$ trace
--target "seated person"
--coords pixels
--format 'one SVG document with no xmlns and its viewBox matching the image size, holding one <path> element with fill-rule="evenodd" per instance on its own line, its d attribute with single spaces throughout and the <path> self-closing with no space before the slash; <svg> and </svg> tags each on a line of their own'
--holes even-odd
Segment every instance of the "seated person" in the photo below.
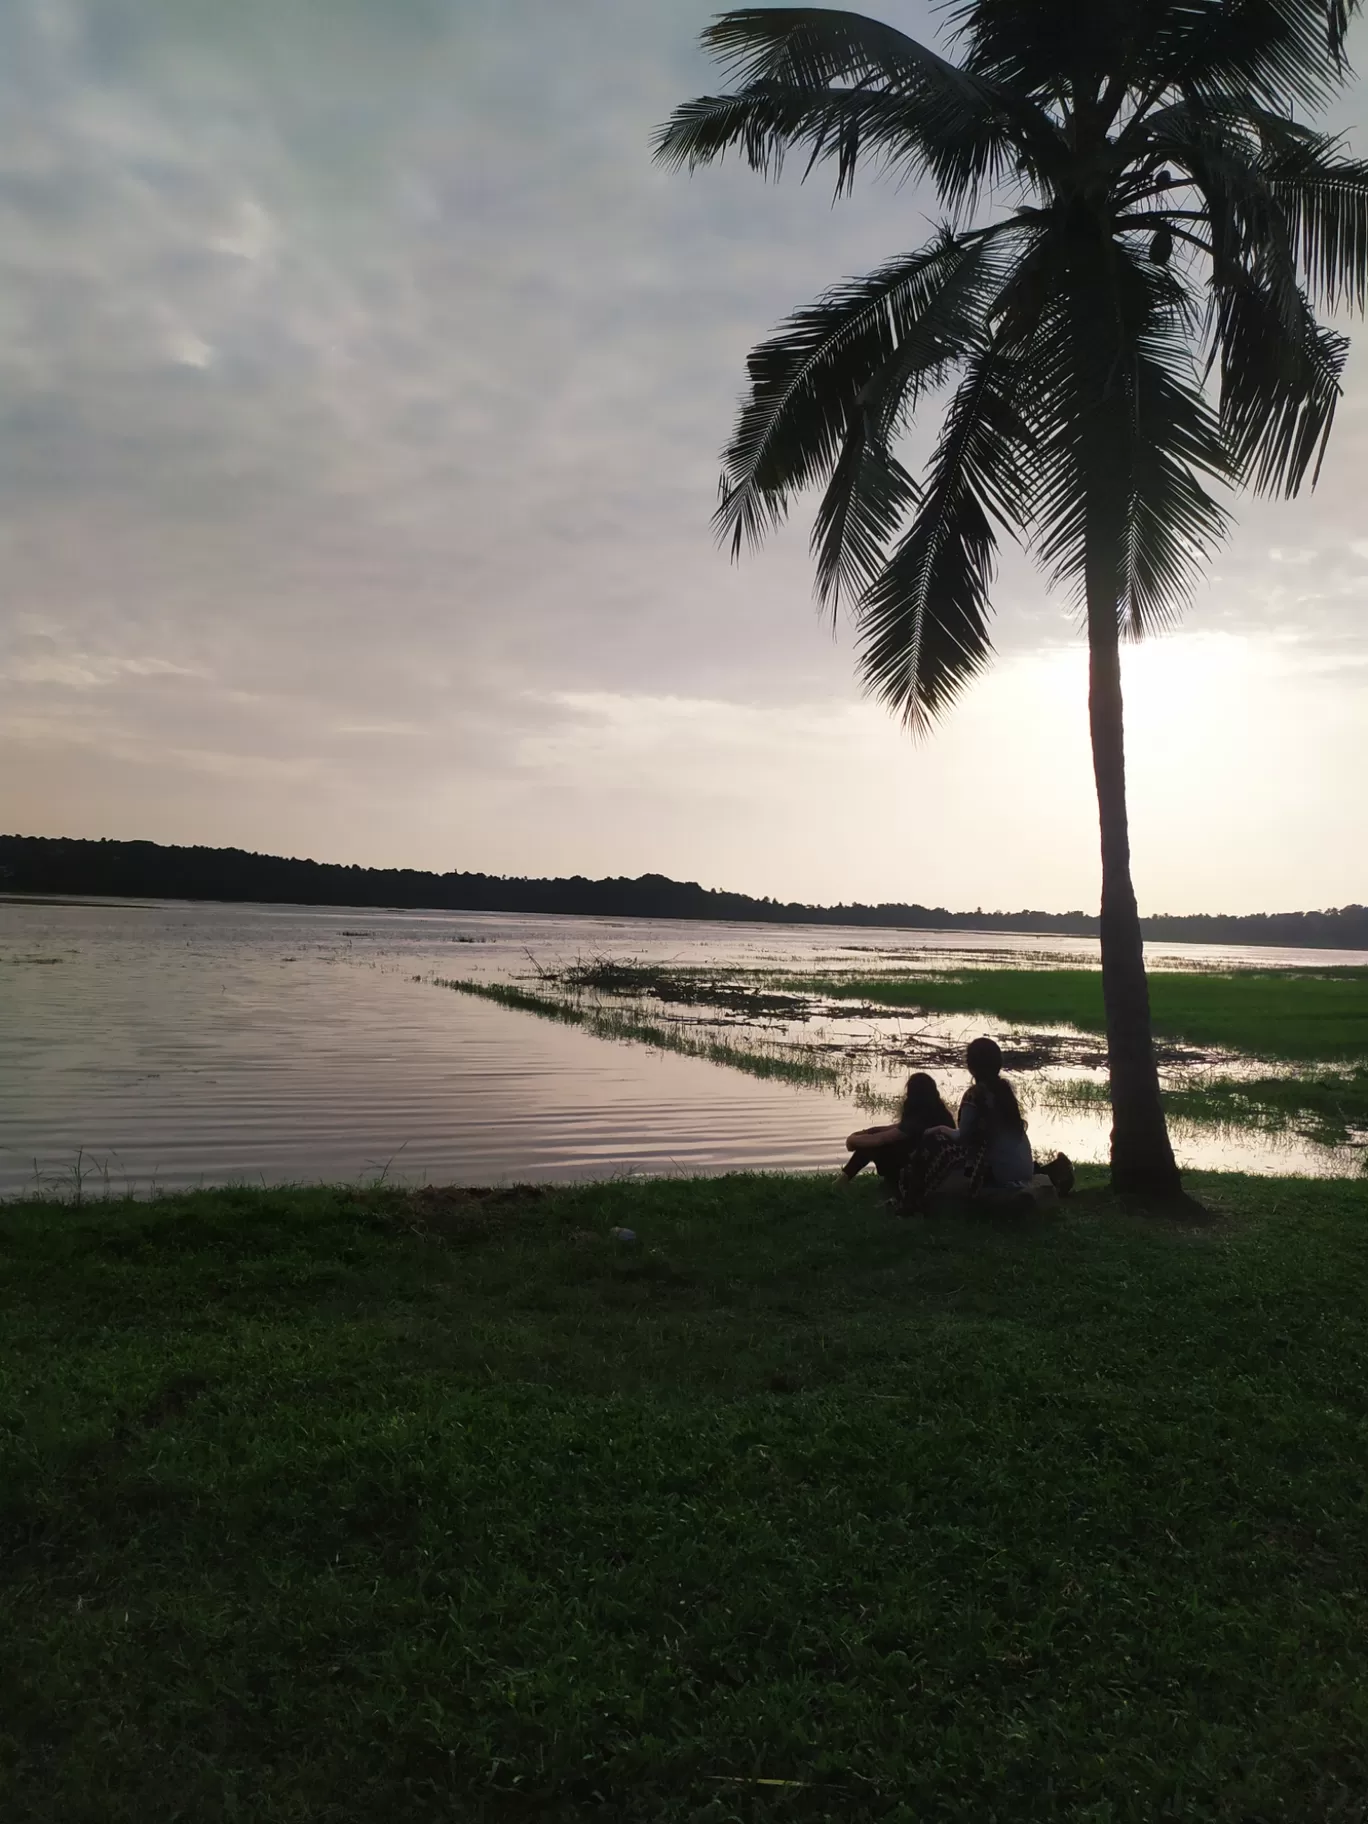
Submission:
<svg viewBox="0 0 1368 1824">
<path fill-rule="evenodd" d="M 853 1179 L 871 1161 L 881 1177 L 895 1185 L 902 1169 L 928 1129 L 940 1125 L 951 1127 L 951 1118 L 932 1077 L 925 1073 L 917 1073 L 908 1078 L 902 1109 L 896 1124 L 866 1128 L 849 1135 L 845 1143 L 852 1155 L 843 1168 L 843 1176 Z"/>
<path fill-rule="evenodd" d="M 958 1124 L 930 1127 L 904 1169 L 901 1180 L 904 1204 L 914 1211 L 952 1174 L 960 1171 L 968 1180 L 971 1193 L 987 1187 L 1002 1189 L 1025 1188 L 1036 1171 L 1024 1121 L 1012 1086 L 1002 1075 L 1002 1052 L 993 1040 L 981 1037 L 969 1045 L 965 1059 L 974 1081 L 960 1103 Z"/>
</svg>

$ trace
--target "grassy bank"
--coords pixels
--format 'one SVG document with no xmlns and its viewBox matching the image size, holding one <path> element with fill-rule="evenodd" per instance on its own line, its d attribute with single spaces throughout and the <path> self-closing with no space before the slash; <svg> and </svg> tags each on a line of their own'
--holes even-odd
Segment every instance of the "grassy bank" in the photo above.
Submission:
<svg viewBox="0 0 1368 1824">
<path fill-rule="evenodd" d="M 476 1197 L 320 1190 L 202 1193 L 144 1205 L 0 1206 L 0 1601 L 0 1817 L 66 1824 L 562 1818 L 1144 1821 L 1361 1819 L 1368 1782 L 1368 1485 L 1368 1197 L 1348 1183 L 1198 1179 L 1216 1221 L 1190 1229 L 1139 1217 L 1088 1186 L 1051 1221 L 900 1223 L 863 1182 L 737 1178 Z"/>
<path fill-rule="evenodd" d="M 1227 974 L 1156 971 L 1148 978 L 1155 1035 L 1209 1047 L 1227 1048 L 1262 1057 L 1313 1062 L 1368 1057 L 1368 969 L 1240 971 Z M 1106 1028 L 1099 971 L 1040 968 L 1036 970 L 961 970 L 951 975 L 794 978 L 794 987 L 894 1007 L 915 1008 L 938 1013 L 982 1012 L 1019 1024 L 1068 1024 L 1090 1032 Z"/>
</svg>

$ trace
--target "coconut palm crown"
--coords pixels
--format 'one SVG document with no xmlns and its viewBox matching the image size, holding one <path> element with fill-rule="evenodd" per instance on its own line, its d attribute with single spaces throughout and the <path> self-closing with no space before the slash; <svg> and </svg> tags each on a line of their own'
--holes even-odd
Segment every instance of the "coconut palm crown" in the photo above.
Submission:
<svg viewBox="0 0 1368 1824">
<path fill-rule="evenodd" d="M 936 186 L 946 218 L 931 240 L 796 311 L 748 358 L 749 383 L 725 457 L 716 527 L 737 553 L 783 520 L 796 493 L 822 485 L 812 539 L 819 600 L 854 610 L 863 680 L 917 731 L 925 731 L 990 660 L 990 592 L 999 534 L 1017 537 L 1085 607 L 1090 649 L 1090 718 L 1102 837 L 1102 951 L 1113 1103 L 1112 1180 L 1124 1188 L 1175 1190 L 1178 1180 L 1160 1106 L 1126 820 L 1119 642 L 1170 621 L 1226 525 L 1231 488 L 1292 495 L 1318 471 L 1339 394 L 1347 342 L 1315 313 L 1362 309 L 1368 289 L 1368 166 L 1299 116 L 1315 115 L 1346 81 L 1345 32 L 1362 0 L 961 0 L 947 8 L 956 62 L 862 15 L 814 8 L 747 8 L 721 15 L 703 35 L 737 87 L 681 105 L 659 135 L 657 158 L 689 169 L 736 149 L 763 176 L 777 176 L 789 151 L 805 155 L 805 173 L 832 166 L 839 197 L 863 160 Z M 936 449 L 919 477 L 898 460 L 899 434 L 932 398 L 943 410 Z"/>
</svg>

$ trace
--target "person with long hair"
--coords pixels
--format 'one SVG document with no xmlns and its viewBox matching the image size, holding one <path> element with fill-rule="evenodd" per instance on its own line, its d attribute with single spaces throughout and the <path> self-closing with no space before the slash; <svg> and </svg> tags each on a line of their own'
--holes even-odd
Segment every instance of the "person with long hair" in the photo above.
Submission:
<svg viewBox="0 0 1368 1824">
<path fill-rule="evenodd" d="M 933 1079 L 928 1073 L 920 1072 L 908 1077 L 902 1107 L 896 1124 L 861 1129 L 847 1137 L 846 1145 L 851 1155 L 843 1168 L 843 1175 L 850 1180 L 872 1162 L 882 1179 L 896 1186 L 900 1174 L 928 1129 L 951 1126 L 951 1117 Z"/>
<path fill-rule="evenodd" d="M 961 1101 L 957 1123 L 929 1128 L 901 1172 L 900 1187 L 905 1208 L 913 1212 L 954 1172 L 964 1173 L 971 1193 L 987 1186 L 1002 1189 L 1025 1188 L 1036 1171 L 1024 1120 L 1012 1085 L 1002 1074 L 1002 1051 L 990 1037 L 975 1039 L 967 1048 L 966 1060 L 973 1082 Z"/>
</svg>

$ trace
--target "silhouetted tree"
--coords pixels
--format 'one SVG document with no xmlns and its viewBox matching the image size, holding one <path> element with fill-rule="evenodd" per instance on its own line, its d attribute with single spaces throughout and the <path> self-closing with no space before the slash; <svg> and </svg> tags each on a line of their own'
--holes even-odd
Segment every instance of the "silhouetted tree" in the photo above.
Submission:
<svg viewBox="0 0 1368 1824">
<path fill-rule="evenodd" d="M 859 14 L 804 8 L 744 9 L 721 16 L 703 35 L 737 88 L 682 105 L 659 134 L 657 157 L 690 169 L 736 148 L 760 174 L 777 176 L 787 150 L 834 168 L 839 197 L 865 158 L 935 185 L 947 217 L 932 241 L 798 310 L 748 358 L 749 384 L 725 458 L 717 525 L 736 553 L 782 520 L 796 491 L 825 483 L 812 535 L 820 600 L 834 611 L 842 595 L 854 605 L 864 679 L 921 732 L 987 664 L 996 536 L 1006 528 L 1085 604 L 1090 656 L 1089 710 L 1102 849 L 1101 945 L 1113 1107 L 1112 1178 L 1117 1188 L 1172 1192 L 1179 1182 L 1161 1105 L 1128 840 L 1119 644 L 1169 620 L 1228 521 L 1212 487 L 1293 494 L 1318 467 L 1334 412 L 1347 343 L 1317 319 L 1315 308 L 1362 307 L 1368 278 L 1368 167 L 1293 115 L 1319 109 L 1345 80 L 1344 33 L 1361 0 L 964 0 L 951 11 L 957 63 Z M 920 479 L 898 461 L 896 441 L 919 407 L 948 382 L 938 446 Z"/>
</svg>

